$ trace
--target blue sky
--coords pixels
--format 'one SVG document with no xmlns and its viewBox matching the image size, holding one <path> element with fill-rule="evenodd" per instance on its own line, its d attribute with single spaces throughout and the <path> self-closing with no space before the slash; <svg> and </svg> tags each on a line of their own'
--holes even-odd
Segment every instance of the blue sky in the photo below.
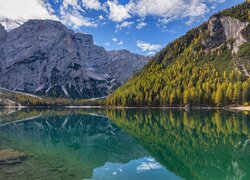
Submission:
<svg viewBox="0 0 250 180">
<path fill-rule="evenodd" d="M 93 34 L 95 43 L 106 48 L 107 50 L 120 49 L 127 49 L 133 52 L 146 55 L 153 55 L 163 47 L 173 40 L 183 35 L 190 29 L 197 26 L 208 19 L 211 15 L 219 11 L 240 3 L 245 0 L 119 0 L 31 0 L 22 1 L 18 0 L 0 0 L 0 22 L 10 30 L 21 24 L 29 19 L 51 19 L 60 21 L 70 28 L 78 32 Z"/>
</svg>

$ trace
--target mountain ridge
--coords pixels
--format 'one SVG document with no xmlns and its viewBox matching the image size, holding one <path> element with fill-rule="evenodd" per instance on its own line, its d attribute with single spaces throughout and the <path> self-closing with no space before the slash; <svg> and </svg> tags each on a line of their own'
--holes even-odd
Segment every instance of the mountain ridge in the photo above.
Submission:
<svg viewBox="0 0 250 180">
<path fill-rule="evenodd" d="M 50 20 L 38 20 L 34 19 L 26 22 L 17 28 L 7 32 L 1 25 L 0 30 L 0 83 L 0 87 L 45 96 L 61 97 L 80 98 L 93 98 L 106 96 L 129 78 L 132 74 L 143 66 L 148 62 L 149 58 L 142 56 L 137 56 L 138 58 L 134 58 L 136 55 L 128 51 L 124 60 L 133 58 L 134 64 L 141 59 L 145 59 L 145 63 L 140 63 L 131 69 L 128 69 L 126 74 L 122 72 L 126 70 L 119 66 L 119 62 L 115 59 L 102 47 L 94 44 L 93 36 L 89 34 L 76 33 L 59 22 Z M 115 65 L 121 68 L 115 73 L 111 70 Z M 122 81 L 118 79 L 117 74 L 122 76 Z M 113 63 L 110 63 L 111 59 Z"/>
<path fill-rule="evenodd" d="M 148 64 L 139 72 L 107 98 L 106 105 L 117 106 L 182 106 L 189 104 L 196 106 L 223 106 L 231 104 L 240 104 L 250 101 L 248 75 L 250 71 L 249 64 L 249 46 L 250 20 L 249 13 L 250 5 L 248 1 L 216 14 L 209 19 L 209 21 L 202 24 L 200 26 L 189 31 L 183 36 L 175 40 L 169 44 L 154 56 Z"/>
</svg>

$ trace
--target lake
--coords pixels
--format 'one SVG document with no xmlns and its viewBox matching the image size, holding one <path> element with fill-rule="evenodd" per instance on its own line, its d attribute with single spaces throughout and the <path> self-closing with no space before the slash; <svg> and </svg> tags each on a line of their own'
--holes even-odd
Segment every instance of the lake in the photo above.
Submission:
<svg viewBox="0 0 250 180">
<path fill-rule="evenodd" d="M 0 119 L 0 152 L 13 151 L 22 153 L 26 157 L 19 161 L 6 163 L 0 160 L 0 179 L 67 179 L 90 179 L 97 180 L 101 179 L 110 180 L 117 179 L 132 180 L 137 179 L 150 180 L 177 179 L 250 179 L 250 115 L 246 112 L 212 111 L 191 111 L 171 110 L 115 109 L 24 109 L 14 112 L 2 109 Z"/>
</svg>

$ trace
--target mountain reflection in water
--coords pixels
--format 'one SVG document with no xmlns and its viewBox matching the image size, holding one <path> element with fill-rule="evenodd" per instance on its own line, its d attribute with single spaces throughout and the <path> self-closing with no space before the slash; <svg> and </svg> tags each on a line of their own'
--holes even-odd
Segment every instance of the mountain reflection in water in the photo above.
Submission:
<svg viewBox="0 0 250 180">
<path fill-rule="evenodd" d="M 14 179 L 18 177 L 22 179 L 30 177 L 38 179 L 88 179 L 151 179 L 155 178 L 164 179 L 250 179 L 250 116 L 246 114 L 222 111 L 193 111 L 189 112 L 160 110 L 123 110 L 119 109 L 77 110 L 30 110 L 26 109 L 9 115 L 1 115 L 0 140 L 0 149 L 10 148 L 28 154 L 28 160 L 14 166 L 0 167 L 0 176 L 6 179 Z"/>
</svg>

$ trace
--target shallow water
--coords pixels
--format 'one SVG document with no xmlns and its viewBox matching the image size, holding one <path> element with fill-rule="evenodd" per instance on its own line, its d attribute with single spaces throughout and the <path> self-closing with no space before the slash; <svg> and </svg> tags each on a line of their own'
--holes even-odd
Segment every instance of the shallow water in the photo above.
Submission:
<svg viewBox="0 0 250 180">
<path fill-rule="evenodd" d="M 53 110 L 35 109 L 26 109 L 5 115 L 1 112 L 0 123 L 0 149 L 12 149 L 26 154 L 28 159 L 14 165 L 0 166 L 0 179 L 106 179 L 151 179 L 250 179 L 250 117 L 247 113 L 219 111 L 190 111 L 189 113 L 181 111 L 153 110 L 120 110 L 90 109 L 86 110 L 80 109 L 76 110 L 58 109 Z"/>
</svg>

